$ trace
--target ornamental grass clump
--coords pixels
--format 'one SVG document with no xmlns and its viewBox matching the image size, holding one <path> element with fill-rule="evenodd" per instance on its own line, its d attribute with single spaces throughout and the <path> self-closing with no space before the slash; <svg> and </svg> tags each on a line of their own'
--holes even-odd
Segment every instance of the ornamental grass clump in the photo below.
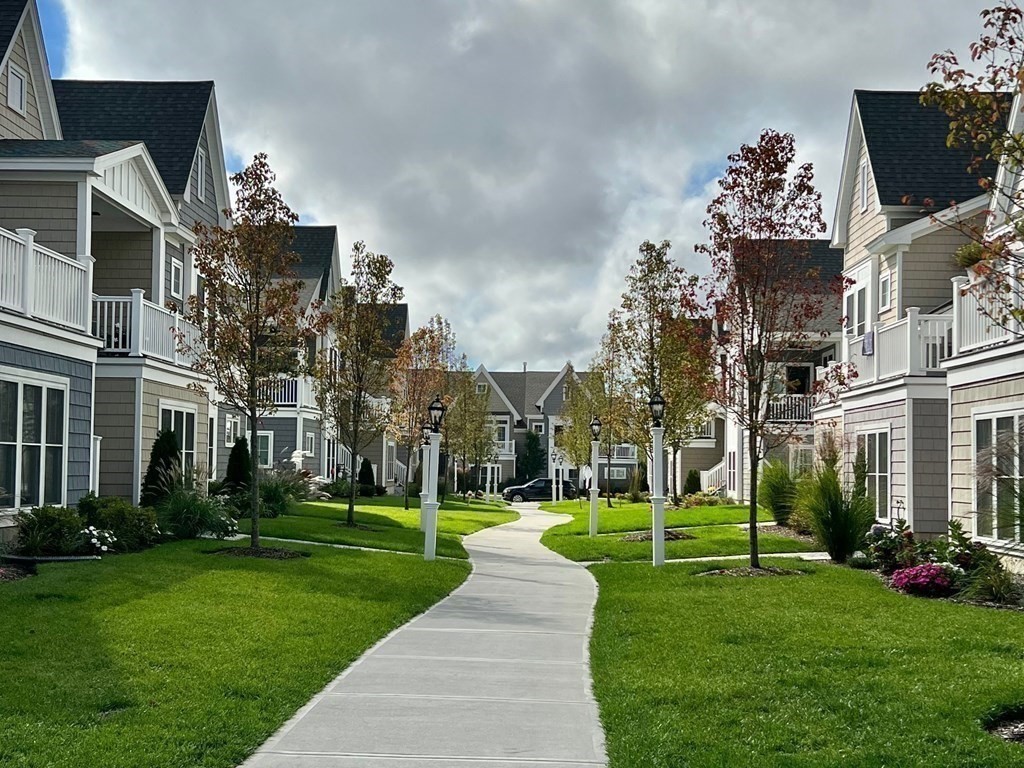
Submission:
<svg viewBox="0 0 1024 768">
<path fill-rule="evenodd" d="M 922 564 L 896 570 L 892 576 L 891 583 L 894 588 L 908 594 L 927 597 L 948 597 L 957 590 L 957 582 L 963 574 L 959 568 L 945 563 L 924 563 Z"/>
<path fill-rule="evenodd" d="M 773 460 L 765 463 L 758 485 L 758 503 L 771 513 L 776 523 L 783 526 L 787 525 L 794 506 L 797 490 L 796 482 L 792 476 L 787 465 L 781 461 Z"/>
<path fill-rule="evenodd" d="M 843 488 L 836 469 L 824 467 L 809 475 L 798 487 L 797 504 L 809 518 L 816 537 L 835 563 L 844 563 L 865 544 L 865 537 L 874 520 L 874 509 L 870 499 L 847 492 Z"/>
</svg>

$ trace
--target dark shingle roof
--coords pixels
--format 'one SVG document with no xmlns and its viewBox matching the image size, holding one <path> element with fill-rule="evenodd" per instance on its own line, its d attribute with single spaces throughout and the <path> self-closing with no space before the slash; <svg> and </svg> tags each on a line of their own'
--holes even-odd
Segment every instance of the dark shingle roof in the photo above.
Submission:
<svg viewBox="0 0 1024 768">
<path fill-rule="evenodd" d="M 85 81 L 53 80 L 53 87 L 64 139 L 111 139 L 144 141 L 169 191 L 176 195 L 183 194 L 186 188 L 214 85 L 212 81 L 186 82 Z"/>
<path fill-rule="evenodd" d="M 96 158 L 142 143 L 138 141 L 94 140 L 61 140 L 63 141 L 6 139 L 0 141 L 0 158 Z"/>
<path fill-rule="evenodd" d="M 403 303 L 390 306 L 387 311 L 386 320 L 385 340 L 396 350 L 401 346 L 405 339 L 408 326 L 409 318 L 408 305 Z"/>
<path fill-rule="evenodd" d="M 319 283 L 319 293 L 316 298 L 324 301 L 329 285 L 329 274 L 332 264 L 335 244 L 337 237 L 337 226 L 295 226 L 294 231 L 294 238 L 290 249 L 299 256 L 299 261 L 292 265 L 291 269 L 295 277 L 303 281 L 303 288 L 300 294 L 300 305 L 305 307 L 314 299 L 313 294 Z"/>
<path fill-rule="evenodd" d="M 10 47 L 19 23 L 23 15 L 27 4 L 27 0 L 0 0 L 0 45 L 0 58 Z"/>
<path fill-rule="evenodd" d="M 921 207 L 926 198 L 934 199 L 936 208 L 945 208 L 952 202 L 964 202 L 982 194 L 977 175 L 967 170 L 974 154 L 969 148 L 949 148 L 946 143 L 950 118 L 937 107 L 921 105 L 919 91 L 871 91 L 857 90 L 854 95 L 867 146 L 872 171 L 881 205 L 905 205 L 904 196 L 910 196 L 909 204 Z M 981 169 L 987 175 L 995 175 L 995 166 L 991 163 Z"/>
</svg>

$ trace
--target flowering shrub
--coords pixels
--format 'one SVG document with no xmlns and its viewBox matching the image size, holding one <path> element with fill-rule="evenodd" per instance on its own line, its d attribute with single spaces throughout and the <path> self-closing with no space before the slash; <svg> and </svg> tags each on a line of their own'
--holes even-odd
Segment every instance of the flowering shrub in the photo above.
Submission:
<svg viewBox="0 0 1024 768">
<path fill-rule="evenodd" d="M 80 531 L 85 543 L 85 549 L 92 549 L 95 554 L 107 553 L 112 551 L 117 539 L 112 532 L 108 530 L 98 529 L 92 525 Z"/>
<path fill-rule="evenodd" d="M 892 582 L 893 587 L 909 594 L 930 597 L 939 597 L 951 595 L 956 589 L 957 580 L 962 574 L 961 569 L 947 564 L 926 563 L 899 569 L 893 573 Z"/>
<path fill-rule="evenodd" d="M 872 525 L 866 537 L 869 557 L 878 564 L 879 570 L 883 573 L 890 574 L 900 568 L 905 568 L 917 565 L 920 561 L 914 537 L 905 520 L 899 519 L 892 528 L 882 525 Z"/>
</svg>

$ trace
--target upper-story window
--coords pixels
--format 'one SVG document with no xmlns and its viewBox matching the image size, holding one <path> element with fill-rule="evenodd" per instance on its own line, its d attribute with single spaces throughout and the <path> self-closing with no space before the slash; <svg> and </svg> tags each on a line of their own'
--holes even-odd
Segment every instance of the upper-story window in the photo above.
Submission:
<svg viewBox="0 0 1024 768">
<path fill-rule="evenodd" d="M 207 176 L 206 172 L 207 160 L 207 154 L 204 149 L 199 149 L 197 164 L 198 162 L 196 189 L 197 198 L 201 201 L 205 201 L 207 189 Z"/>
<path fill-rule="evenodd" d="M 866 161 L 862 161 L 859 167 L 859 171 L 858 175 L 859 181 L 859 204 L 861 212 L 865 212 L 868 207 L 868 166 Z"/>
<path fill-rule="evenodd" d="M 488 390 L 488 386 L 485 382 L 480 382 L 476 384 L 476 394 L 486 394 Z"/>
<path fill-rule="evenodd" d="M 867 286 L 856 286 L 846 293 L 845 300 L 845 332 L 849 335 L 856 337 L 863 336 L 867 329 Z"/>
<path fill-rule="evenodd" d="M 26 113 L 27 93 L 27 74 L 22 70 L 12 63 L 8 63 L 8 79 L 7 100 L 8 106 L 23 115 Z"/>
<path fill-rule="evenodd" d="M 890 270 L 883 270 L 879 276 L 879 311 L 887 310 L 891 307 L 892 291 L 892 274 Z"/>
<path fill-rule="evenodd" d="M 171 264 L 170 289 L 171 296 L 178 299 L 182 298 L 183 288 L 183 261 L 172 257 Z"/>
</svg>

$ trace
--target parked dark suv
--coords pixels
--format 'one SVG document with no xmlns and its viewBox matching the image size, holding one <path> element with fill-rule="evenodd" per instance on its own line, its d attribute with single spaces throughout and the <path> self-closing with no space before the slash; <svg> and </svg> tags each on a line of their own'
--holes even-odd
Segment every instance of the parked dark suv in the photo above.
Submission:
<svg viewBox="0 0 1024 768">
<path fill-rule="evenodd" d="M 505 489 L 502 495 L 504 500 L 516 503 L 526 501 L 551 501 L 553 488 L 551 478 L 538 478 L 521 486 L 511 486 Z M 572 482 L 563 480 L 563 499 L 576 499 L 578 495 L 578 490 Z"/>
</svg>

